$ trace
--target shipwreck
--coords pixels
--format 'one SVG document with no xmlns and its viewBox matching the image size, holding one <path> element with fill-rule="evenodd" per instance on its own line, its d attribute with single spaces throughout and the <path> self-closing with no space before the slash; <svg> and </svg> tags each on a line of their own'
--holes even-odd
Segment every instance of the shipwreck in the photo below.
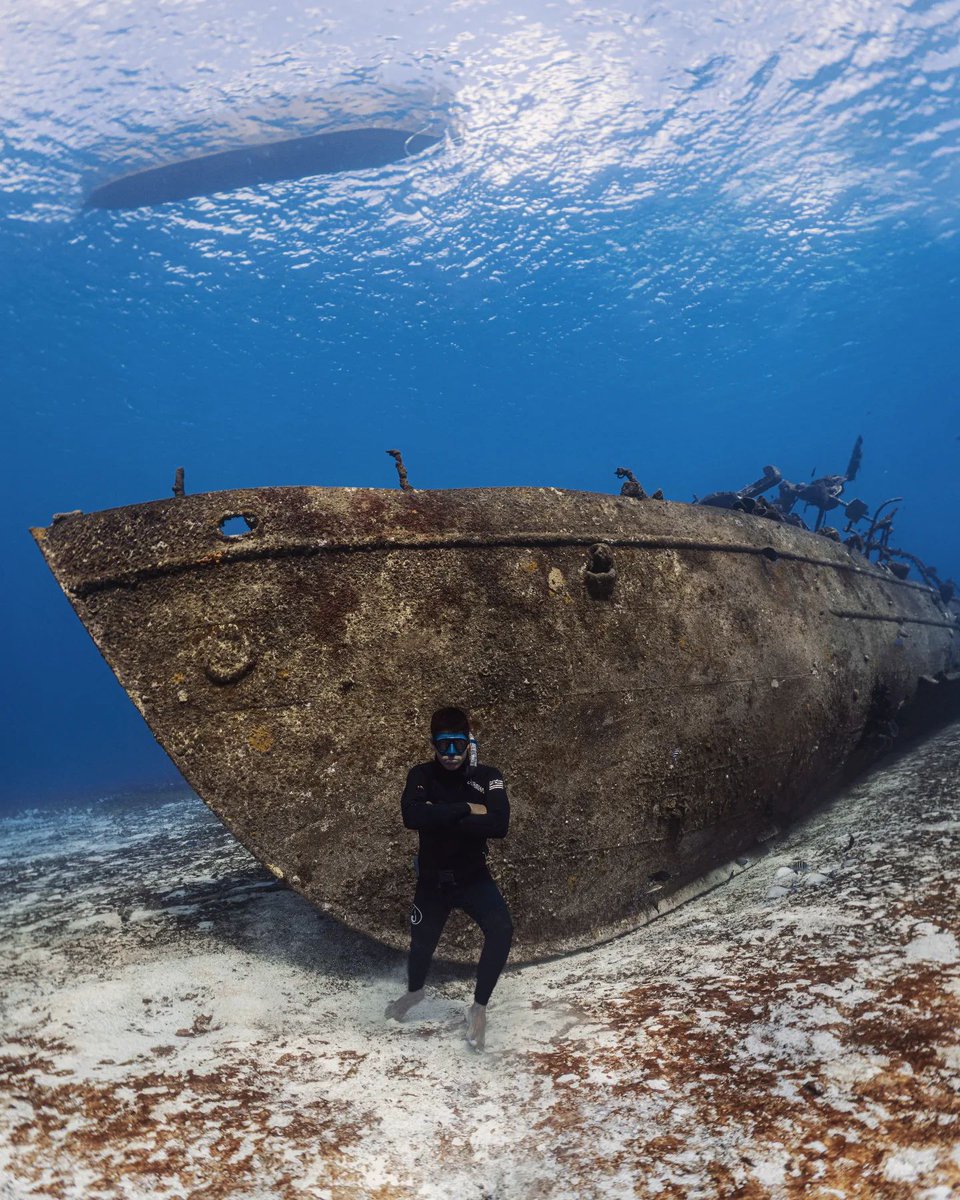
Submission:
<svg viewBox="0 0 960 1200">
<path fill-rule="evenodd" d="M 647 498 L 629 472 L 621 496 L 529 487 L 418 491 L 359 488 L 277 487 L 184 496 L 181 476 L 173 498 L 90 514 L 64 514 L 33 534 L 60 586 L 152 731 L 199 796 L 275 875 L 348 926 L 396 947 L 406 945 L 414 840 L 401 824 L 398 797 L 408 766 L 430 755 L 425 733 L 432 709 L 451 702 L 471 712 L 484 760 L 501 767 L 510 791 L 513 816 L 510 838 L 492 846 L 492 864 L 515 918 L 515 960 L 528 960 L 591 945 L 636 926 L 828 793 L 844 774 L 865 765 L 887 747 L 898 724 L 943 713 L 960 680 L 960 624 L 948 590 L 926 576 L 916 581 L 838 540 L 763 512 L 761 493 L 780 477 L 694 504 Z M 440 951 L 456 959 L 471 952 L 473 931 L 453 920 Z"/>
</svg>

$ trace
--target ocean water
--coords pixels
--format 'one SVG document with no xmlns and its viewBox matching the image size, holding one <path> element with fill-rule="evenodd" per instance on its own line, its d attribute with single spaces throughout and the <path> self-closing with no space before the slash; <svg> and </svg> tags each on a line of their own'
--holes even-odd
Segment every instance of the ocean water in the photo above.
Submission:
<svg viewBox="0 0 960 1200">
<path fill-rule="evenodd" d="M 609 4 L 432 0 L 407 7 L 365 0 L 351 6 L 103 1 L 4 3 L 0 7 L 0 305 L 0 385 L 6 441 L 2 535 L 4 678 L 0 803 L 8 807 L 174 782 L 176 775 L 76 620 L 26 532 L 60 510 L 92 510 L 167 496 L 181 464 L 189 492 L 269 484 L 396 486 L 387 448 L 401 447 L 415 487 L 533 484 L 614 492 L 621 464 L 674 500 L 747 483 L 773 462 L 791 479 L 844 470 L 855 436 L 864 434 L 864 466 L 848 497 L 904 496 L 893 540 L 952 575 L 960 573 L 956 512 L 960 501 L 960 238 L 960 3 L 877 0 Z M 447 131 L 437 148 L 385 168 L 271 184 L 129 212 L 83 211 L 89 191 L 117 174 L 218 149 L 322 130 L 355 112 L 428 115 Z"/>
</svg>

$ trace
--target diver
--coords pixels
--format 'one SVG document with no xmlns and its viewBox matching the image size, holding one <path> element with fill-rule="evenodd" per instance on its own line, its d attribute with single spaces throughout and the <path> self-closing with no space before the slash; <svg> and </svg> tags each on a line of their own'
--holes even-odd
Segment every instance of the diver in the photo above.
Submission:
<svg viewBox="0 0 960 1200">
<path fill-rule="evenodd" d="M 404 826 L 419 832 L 419 852 L 416 863 L 417 883 L 410 916 L 411 928 L 407 993 L 388 1005 L 384 1016 L 400 1021 L 423 997 L 424 984 L 432 958 L 451 910 L 462 909 L 478 924 L 484 935 L 472 1005 L 467 1009 L 467 1042 L 478 1051 L 484 1047 L 487 1004 L 508 957 L 513 931 L 511 915 L 486 863 L 486 838 L 505 838 L 509 822 L 509 804 L 503 777 L 495 767 L 471 763 L 471 737 L 468 717 L 461 709 L 448 707 L 437 710 L 430 721 L 434 759 L 411 768 L 400 800 Z"/>
</svg>

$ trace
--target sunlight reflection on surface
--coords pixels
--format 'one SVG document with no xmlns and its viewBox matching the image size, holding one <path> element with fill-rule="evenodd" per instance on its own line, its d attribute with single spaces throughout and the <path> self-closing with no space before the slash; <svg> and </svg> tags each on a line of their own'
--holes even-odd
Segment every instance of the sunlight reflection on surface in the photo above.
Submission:
<svg viewBox="0 0 960 1200">
<path fill-rule="evenodd" d="M 782 6 L 727 0 L 709 12 L 699 3 L 629 9 L 569 4 L 432 3 L 411 14 L 366 4 L 357 11 L 276 3 L 270 13 L 216 3 L 147 7 L 129 3 L 74 4 L 68 15 L 46 3 L 10 27 L 0 92 L 10 152 L 1 166 L 8 239 L 40 226 L 70 232 L 78 305 L 87 303 L 81 280 L 123 247 L 144 242 L 154 306 L 168 289 L 219 289 L 243 274 L 311 290 L 308 304 L 321 324 L 343 309 L 343 295 L 360 296 L 368 314 L 396 314 L 398 300 L 420 287 L 441 310 L 495 321 L 507 297 L 513 309 L 563 307 L 574 331 L 630 310 L 633 327 L 654 328 L 668 305 L 684 320 L 764 288 L 785 300 L 775 328 L 782 332 L 809 311 L 810 289 L 858 279 L 866 297 L 871 270 L 857 250 L 867 238 L 912 227 L 932 246 L 956 237 L 959 5 L 955 0 L 914 8 L 836 0 Z M 414 158 L 377 169 L 256 186 L 130 212 L 78 213 L 89 188 L 130 170 L 225 148 L 357 124 L 407 120 L 444 128 L 444 142 Z M 467 285 L 487 289 L 487 296 L 454 290 Z M 734 319 L 717 313 L 709 319 L 718 328 Z M 268 310 L 259 320 L 287 320 Z"/>
</svg>

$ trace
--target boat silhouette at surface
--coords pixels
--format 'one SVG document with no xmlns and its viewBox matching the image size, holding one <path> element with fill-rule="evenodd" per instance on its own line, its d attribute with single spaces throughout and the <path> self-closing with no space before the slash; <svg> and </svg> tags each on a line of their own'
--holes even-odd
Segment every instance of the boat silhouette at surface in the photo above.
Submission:
<svg viewBox="0 0 960 1200">
<path fill-rule="evenodd" d="M 235 96 L 230 104 L 212 104 L 197 112 L 182 111 L 168 128 L 140 129 L 126 143 L 112 139 L 88 148 L 85 210 L 132 210 L 218 196 L 243 189 L 313 178 L 322 187 L 323 179 L 348 173 L 377 171 L 389 165 L 406 162 L 458 136 L 450 115 L 453 97 L 442 78 L 406 79 L 403 72 L 381 71 L 358 82 L 310 88 L 302 93 L 242 104 Z"/>
<path fill-rule="evenodd" d="M 271 183 L 350 171 L 371 170 L 409 158 L 441 142 L 440 135 L 428 131 L 370 127 L 327 132 L 225 150 L 148 168 L 112 180 L 94 189 L 83 205 L 88 209 L 135 209 Z"/>
<path fill-rule="evenodd" d="M 960 628 L 948 598 L 934 587 L 898 576 L 835 540 L 732 508 L 542 488 L 436 490 L 275 487 L 183 496 L 90 514 L 65 514 L 33 533 L 52 571 L 109 664 L 160 742 L 198 794 L 256 856 L 311 901 L 357 930 L 398 947 L 405 945 L 415 837 L 400 824 L 399 796 L 408 766 L 430 755 L 424 732 L 434 707 L 453 703 L 470 711 L 485 760 L 502 769 L 511 795 L 512 825 L 507 841 L 491 844 L 491 863 L 516 920 L 515 959 L 522 961 L 589 946 L 641 924 L 830 791 L 844 774 L 879 755 L 903 715 L 946 711 L 960 672 Z M 469 924 L 453 920 L 441 949 L 451 958 L 468 957 L 475 945 Z"/>
</svg>

